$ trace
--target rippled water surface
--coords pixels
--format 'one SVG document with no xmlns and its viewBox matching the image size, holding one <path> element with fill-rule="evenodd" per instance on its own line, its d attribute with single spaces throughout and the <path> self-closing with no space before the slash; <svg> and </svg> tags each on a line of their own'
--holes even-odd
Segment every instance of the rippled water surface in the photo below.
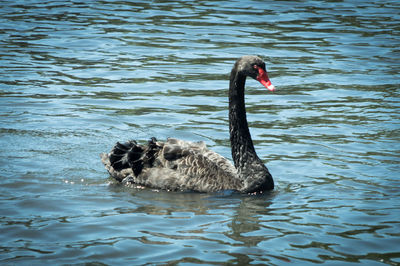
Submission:
<svg viewBox="0 0 400 266">
<path fill-rule="evenodd" d="M 399 167 L 400 5 L 398 1 L 128 1 L 16 1 L 0 2 L 0 264 L 65 264 L 88 263 L 121 264 L 301 264 L 400 264 L 400 180 Z M 258 154 L 268 166 L 276 182 L 276 189 L 272 192 L 254 196 L 225 192 L 209 194 L 158 191 L 150 189 L 122 187 L 110 180 L 99 159 L 99 153 L 109 151 L 115 142 L 130 139 L 145 141 L 152 136 L 162 139 L 172 137 L 205 142 L 214 150 L 230 158 L 227 111 L 228 76 L 235 59 L 246 54 L 255 54 L 265 58 L 270 77 L 278 91 L 270 93 L 254 80 L 247 81 L 246 100 L 249 123 Z"/>
</svg>

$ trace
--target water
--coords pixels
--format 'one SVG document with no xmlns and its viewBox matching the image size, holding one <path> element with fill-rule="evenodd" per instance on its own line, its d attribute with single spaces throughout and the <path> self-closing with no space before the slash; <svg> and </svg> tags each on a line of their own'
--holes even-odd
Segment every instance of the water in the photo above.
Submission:
<svg viewBox="0 0 400 266">
<path fill-rule="evenodd" d="M 342 264 L 400 265 L 399 91 L 400 77 L 400 4 L 396 1 L 141 1 L 42 1 L 1 1 L 0 9 L 0 263 L 5 265 L 26 264 L 184 264 Z M 130 139 L 146 140 L 152 136 L 162 139 L 172 137 L 205 142 L 214 150 L 230 158 L 227 112 L 227 79 L 234 60 L 245 54 L 257 54 L 266 60 L 271 80 L 278 90 L 271 94 L 255 81 L 248 79 L 246 101 L 251 132 L 259 155 L 268 166 L 276 182 L 276 190 L 255 196 L 225 192 L 209 194 L 188 193 L 126 188 L 112 182 L 99 160 L 99 153 L 110 150 L 115 142 Z"/>
</svg>

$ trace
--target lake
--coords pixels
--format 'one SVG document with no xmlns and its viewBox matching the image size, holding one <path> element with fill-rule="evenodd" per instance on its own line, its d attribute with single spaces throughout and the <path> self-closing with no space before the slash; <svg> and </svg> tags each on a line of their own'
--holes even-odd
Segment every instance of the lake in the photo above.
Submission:
<svg viewBox="0 0 400 266">
<path fill-rule="evenodd" d="M 284 265 L 313 264 L 340 265 L 400 265 L 400 3 L 394 0 L 370 1 L 247 1 L 25 1 L 2 1 L 0 8 L 0 263 L 4 265 L 120 265 L 230 265 Z M 276 190 L 256 195 L 245 195 L 228 191 L 213 193 L 168 192 L 147 188 L 129 188 L 114 182 L 100 162 L 99 154 L 110 150 L 116 142 L 132 139 L 144 142 L 153 136 L 160 140 L 173 137 L 194 141 L 204 141 L 208 147 L 231 159 L 228 125 L 228 103 L 227 94 L 229 73 L 236 59 L 247 54 L 257 55 L 265 59 L 270 79 L 278 90 L 269 92 L 256 81 L 249 79 L 246 84 L 246 103 L 249 126 L 258 155 L 268 167 L 275 180 Z"/>
</svg>

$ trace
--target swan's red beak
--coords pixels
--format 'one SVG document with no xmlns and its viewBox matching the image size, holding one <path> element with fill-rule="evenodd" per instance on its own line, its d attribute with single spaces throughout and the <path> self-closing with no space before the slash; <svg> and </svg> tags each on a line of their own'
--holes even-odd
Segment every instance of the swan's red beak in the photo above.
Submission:
<svg viewBox="0 0 400 266">
<path fill-rule="evenodd" d="M 270 81 L 266 71 L 261 68 L 257 66 L 253 66 L 258 70 L 258 74 L 259 73 L 256 79 L 264 86 L 270 91 L 275 91 L 275 87 L 276 86 L 272 85 L 271 81 Z"/>
</svg>

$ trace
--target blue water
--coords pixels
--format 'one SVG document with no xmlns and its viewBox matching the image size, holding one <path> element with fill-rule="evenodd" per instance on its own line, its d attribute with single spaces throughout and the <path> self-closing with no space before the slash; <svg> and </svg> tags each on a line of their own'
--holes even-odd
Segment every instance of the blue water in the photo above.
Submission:
<svg viewBox="0 0 400 266">
<path fill-rule="evenodd" d="M 120 264 L 136 265 L 151 264 L 191 265 L 202 264 L 255 264 L 400 265 L 400 131 L 399 118 L 400 96 L 400 4 L 396 1 L 240 1 L 1 1 L 0 10 L 0 263 L 5 265 Z M 210 148 L 230 159 L 227 101 L 228 76 L 235 59 L 246 54 L 256 54 L 265 59 L 271 80 L 278 90 L 272 94 L 253 80 L 247 81 L 246 102 L 249 122 L 256 149 L 275 179 L 276 190 L 255 196 L 224 192 L 208 194 L 159 191 L 145 188 L 126 188 L 110 179 L 99 158 L 99 153 L 109 151 L 116 141 L 135 139 L 145 141 L 153 136 L 162 139 L 173 137 L 195 141 L 205 141 Z"/>
</svg>

